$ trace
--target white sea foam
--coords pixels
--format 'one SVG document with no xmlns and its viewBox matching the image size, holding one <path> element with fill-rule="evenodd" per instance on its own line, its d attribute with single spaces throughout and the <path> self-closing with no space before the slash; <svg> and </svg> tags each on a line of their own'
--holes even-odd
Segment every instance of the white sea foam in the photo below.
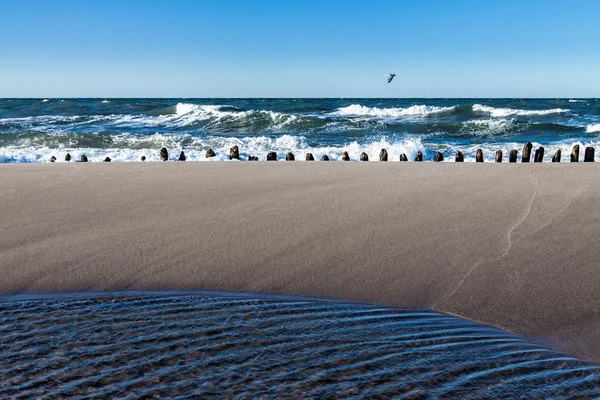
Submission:
<svg viewBox="0 0 600 400">
<path fill-rule="evenodd" d="M 352 104 L 352 105 L 338 109 L 329 115 L 336 116 L 363 117 L 386 118 L 397 118 L 420 117 L 424 117 L 437 114 L 446 114 L 454 112 L 456 110 L 456 106 L 446 107 L 440 107 L 424 105 L 416 105 L 406 108 L 388 108 L 368 107 L 357 104 Z"/>
<path fill-rule="evenodd" d="M 598 124 L 592 124 L 587 126 L 586 128 L 586 132 L 590 133 L 593 132 L 600 132 L 600 123 Z"/>
<path fill-rule="evenodd" d="M 48 99 L 43 99 L 42 103 L 43 102 L 49 102 L 52 100 Z"/>
<path fill-rule="evenodd" d="M 0 163 L 23 162 L 49 162 L 53 155 L 57 158 L 57 162 L 63 162 L 65 153 L 69 152 L 75 161 L 84 153 L 91 162 L 100 162 L 108 155 L 113 161 L 138 161 L 142 155 L 146 155 L 148 161 L 159 161 L 159 149 L 164 146 L 169 149 L 170 159 L 177 160 L 180 151 L 184 151 L 190 161 L 216 161 L 229 159 L 229 149 L 236 144 L 240 149 L 241 160 L 246 160 L 250 155 L 265 159 L 267 153 L 273 151 L 277 153 L 279 159 L 284 159 L 287 152 L 293 152 L 298 160 L 304 160 L 307 153 L 312 153 L 317 160 L 327 154 L 331 160 L 339 160 L 344 151 L 348 151 L 352 160 L 358 160 L 362 151 L 366 152 L 371 160 L 378 160 L 379 151 L 383 148 L 387 149 L 391 161 L 398 161 L 401 153 L 405 153 L 410 159 L 414 159 L 417 151 L 428 152 L 419 139 L 408 139 L 397 141 L 384 138 L 365 144 L 353 142 L 343 146 L 332 146 L 316 147 L 310 146 L 306 138 L 302 136 L 283 135 L 276 137 L 259 136 L 239 137 L 222 137 L 218 136 L 198 137 L 187 134 L 169 135 L 171 134 L 158 134 L 143 136 L 124 134 L 114 137 L 112 145 L 116 148 L 92 148 L 62 145 L 58 147 L 36 146 L 26 140 L 21 142 L 21 146 L 0 147 Z M 206 159 L 204 154 L 209 147 L 217 154 L 214 158 Z"/>
<path fill-rule="evenodd" d="M 305 137 L 301 136 L 284 135 L 277 137 L 258 136 L 240 137 L 224 137 L 218 136 L 198 137 L 187 134 L 156 134 L 148 136 L 140 136 L 127 134 L 119 135 L 112 143 L 113 148 L 99 148 L 79 147 L 75 144 L 56 147 L 33 145 L 24 140 L 19 146 L 0 147 L 0 163 L 30 162 L 49 162 L 52 156 L 56 156 L 58 162 L 64 162 L 64 156 L 68 151 L 76 162 L 85 153 L 91 162 L 100 162 L 107 156 L 117 162 L 139 161 L 142 156 L 146 156 L 148 161 L 159 161 L 159 149 L 164 146 L 168 148 L 170 160 L 176 161 L 182 149 L 190 161 L 229 161 L 229 148 L 235 145 L 239 146 L 241 159 L 246 161 L 249 155 L 256 156 L 265 161 L 267 152 L 273 151 L 277 153 L 279 160 L 284 160 L 286 152 L 292 152 L 299 161 L 305 160 L 306 153 L 312 153 L 317 160 L 327 154 L 332 161 L 339 160 L 344 151 L 348 152 L 351 160 L 358 161 L 361 153 L 365 152 L 371 161 L 379 161 L 379 151 L 384 148 L 388 151 L 389 161 L 397 162 L 401 153 L 405 153 L 410 161 L 414 160 L 417 151 L 422 151 L 425 161 L 431 161 L 435 152 L 440 151 L 445 155 L 445 162 L 453 162 L 456 151 L 462 151 L 466 162 L 474 162 L 477 149 L 482 149 L 485 161 L 493 163 L 496 150 L 502 150 L 505 163 L 511 149 L 518 149 L 520 158 L 523 146 L 523 142 L 469 144 L 439 143 L 423 143 L 418 137 L 411 137 L 400 140 L 386 137 L 382 137 L 367 143 L 352 142 L 345 145 L 313 147 Z M 533 148 L 545 147 L 544 161 L 549 162 L 556 150 L 561 149 L 564 161 L 574 144 L 579 144 L 582 149 L 587 146 L 600 147 L 600 141 L 557 142 L 543 143 L 533 142 Z M 205 159 L 205 153 L 208 148 L 212 148 L 216 154 L 215 158 Z M 596 161 L 600 161 L 600 152 L 596 152 Z"/>
<path fill-rule="evenodd" d="M 583 102 L 587 102 L 586 100 L 578 99 L 571 99 L 568 101 L 572 103 Z"/>
<path fill-rule="evenodd" d="M 569 112 L 570 110 L 558 108 L 543 110 L 528 110 L 505 108 L 497 108 L 489 106 L 478 104 L 474 104 L 472 107 L 473 112 L 489 114 L 493 117 L 523 116 L 534 116 L 555 115 Z"/>
<path fill-rule="evenodd" d="M 108 100 L 104 100 L 100 103 L 107 104 L 111 102 Z"/>
</svg>

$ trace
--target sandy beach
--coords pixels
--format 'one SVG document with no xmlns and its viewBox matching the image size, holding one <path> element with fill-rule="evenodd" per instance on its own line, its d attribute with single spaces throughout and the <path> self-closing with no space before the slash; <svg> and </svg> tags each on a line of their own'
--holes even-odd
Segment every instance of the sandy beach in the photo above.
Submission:
<svg viewBox="0 0 600 400">
<path fill-rule="evenodd" d="M 600 274 L 598 270 L 600 226 L 600 164 L 541 164 L 277 162 L 100 163 L 0 164 L 0 222 L 0 293 L 4 299 L 18 293 L 135 290 L 223 290 L 323 297 L 395 306 L 433 309 L 499 327 L 582 359 L 600 361 Z"/>
</svg>

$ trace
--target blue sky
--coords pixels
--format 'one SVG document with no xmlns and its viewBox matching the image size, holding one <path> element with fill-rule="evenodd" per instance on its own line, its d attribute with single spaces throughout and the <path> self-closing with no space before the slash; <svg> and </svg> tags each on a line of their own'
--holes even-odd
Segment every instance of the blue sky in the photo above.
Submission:
<svg viewBox="0 0 600 400">
<path fill-rule="evenodd" d="M 399 0 L 391 1 L 271 0 L 142 1 L 84 0 L 61 1 L 0 0 L 0 97 L 600 97 L 600 1 L 522 1 L 502 0 L 455 1 Z M 386 84 L 384 75 L 391 72 L 398 74 L 392 84 Z"/>
</svg>

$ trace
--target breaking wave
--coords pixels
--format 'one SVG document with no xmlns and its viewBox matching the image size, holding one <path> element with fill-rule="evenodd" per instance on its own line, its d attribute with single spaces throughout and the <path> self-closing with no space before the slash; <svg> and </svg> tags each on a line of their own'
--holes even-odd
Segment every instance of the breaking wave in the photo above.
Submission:
<svg viewBox="0 0 600 400">
<path fill-rule="evenodd" d="M 542 110 L 527 110 L 507 108 L 497 108 L 489 106 L 478 104 L 474 104 L 472 107 L 473 112 L 478 113 L 482 113 L 491 115 L 493 117 L 523 116 L 542 116 L 555 115 L 567 113 L 571 110 L 565 109 L 557 108 Z"/>
<path fill-rule="evenodd" d="M 336 116 L 361 117 L 390 118 L 423 117 L 442 114 L 449 114 L 453 113 L 457 110 L 457 106 L 442 107 L 423 105 L 415 105 L 405 108 L 388 108 L 368 107 L 357 104 L 353 104 L 349 106 L 340 108 L 329 115 Z"/>
<path fill-rule="evenodd" d="M 590 133 L 593 132 L 600 132 L 600 124 L 591 124 L 586 127 L 586 132 Z"/>
</svg>

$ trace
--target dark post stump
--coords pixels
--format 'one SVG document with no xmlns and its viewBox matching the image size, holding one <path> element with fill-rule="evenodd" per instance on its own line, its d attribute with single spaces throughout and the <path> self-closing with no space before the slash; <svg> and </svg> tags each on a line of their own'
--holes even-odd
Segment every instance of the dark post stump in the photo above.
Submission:
<svg viewBox="0 0 600 400">
<path fill-rule="evenodd" d="M 274 152 L 269 152 L 267 155 L 267 161 L 277 161 L 277 154 Z"/>
<path fill-rule="evenodd" d="M 522 162 L 530 162 L 531 151 L 532 149 L 532 144 L 529 142 L 528 142 L 524 145 L 522 157 Z"/>
<path fill-rule="evenodd" d="M 248 161 L 258 161 L 258 157 L 250 155 L 248 158 Z"/>
<path fill-rule="evenodd" d="M 111 158 L 107 156 L 103 161 L 104 162 L 111 162 Z"/>
<path fill-rule="evenodd" d="M 552 158 L 552 162 L 561 162 L 561 151 L 560 149 L 556 151 L 554 156 Z"/>
<path fill-rule="evenodd" d="M 328 155 L 323 155 L 321 159 L 323 161 L 329 161 L 329 159 Z"/>
<path fill-rule="evenodd" d="M 208 149 L 206 152 L 206 158 L 211 158 L 216 156 L 215 152 L 211 149 Z"/>
<path fill-rule="evenodd" d="M 381 149 L 379 156 L 381 162 L 382 161 L 388 161 L 388 153 L 386 149 Z"/>
<path fill-rule="evenodd" d="M 341 159 L 343 161 L 350 161 L 350 159 L 349 155 L 347 151 L 345 151 L 342 156 Z"/>
<path fill-rule="evenodd" d="M 399 160 L 402 162 L 407 162 L 408 160 L 407 156 L 405 155 L 407 154 L 402 153 L 400 156 Z"/>
<path fill-rule="evenodd" d="M 295 157 L 293 153 L 289 152 L 286 155 L 286 161 L 295 161 Z"/>
<path fill-rule="evenodd" d="M 544 147 L 538 147 L 540 148 L 536 149 L 534 157 L 534 162 L 543 162 L 544 151 Z"/>
<path fill-rule="evenodd" d="M 579 162 L 579 145 L 574 145 L 571 152 L 570 161 L 573 162 Z"/>
<path fill-rule="evenodd" d="M 435 155 L 433 161 L 436 162 L 440 162 L 444 160 L 443 154 L 442 153 L 438 151 Z"/>
<path fill-rule="evenodd" d="M 88 159 L 86 155 L 84 153 L 82 156 L 81 154 L 80 161 L 81 162 L 88 162 Z"/>
<path fill-rule="evenodd" d="M 464 162 L 464 156 L 462 152 L 458 151 L 457 152 L 455 156 L 455 162 Z"/>
<path fill-rule="evenodd" d="M 360 156 L 360 161 L 369 161 L 368 155 L 364 152 L 362 152 Z"/>
<path fill-rule="evenodd" d="M 502 162 L 502 154 L 503 156 L 502 150 L 497 150 L 495 154 L 495 162 L 500 163 Z"/>
<path fill-rule="evenodd" d="M 166 148 L 164 146 L 160 151 L 160 160 L 163 161 L 168 161 L 168 152 Z"/>
<path fill-rule="evenodd" d="M 50 158 L 50 162 L 56 162 L 56 158 L 57 157 L 53 156 Z"/>
<path fill-rule="evenodd" d="M 236 145 L 231 148 L 230 149 L 230 160 L 234 159 L 238 159 L 239 161 L 239 149 L 237 145 Z"/>
<path fill-rule="evenodd" d="M 421 151 L 418 151 L 416 154 L 415 161 L 420 162 L 424 161 L 423 160 L 423 155 Z"/>
<path fill-rule="evenodd" d="M 477 149 L 476 154 L 476 162 L 484 162 L 483 153 L 481 149 Z"/>
<path fill-rule="evenodd" d="M 181 151 L 179 157 L 179 159 L 177 160 L 182 161 L 186 161 L 186 157 L 184 151 Z"/>
<path fill-rule="evenodd" d="M 314 161 L 314 157 L 312 153 L 307 153 L 306 156 L 306 161 Z"/>
<path fill-rule="evenodd" d="M 141 156 L 141 160 L 143 163 L 146 159 L 146 156 Z"/>
<path fill-rule="evenodd" d="M 71 161 L 71 157 L 70 153 L 67 153 L 65 156 L 65 161 L 69 162 Z"/>
<path fill-rule="evenodd" d="M 595 149 L 592 147 L 586 147 L 585 149 L 584 158 L 584 162 L 594 162 Z"/>
<path fill-rule="evenodd" d="M 518 154 L 518 150 L 514 149 L 510 151 L 509 156 L 509 163 L 515 163 L 517 162 Z"/>
</svg>

